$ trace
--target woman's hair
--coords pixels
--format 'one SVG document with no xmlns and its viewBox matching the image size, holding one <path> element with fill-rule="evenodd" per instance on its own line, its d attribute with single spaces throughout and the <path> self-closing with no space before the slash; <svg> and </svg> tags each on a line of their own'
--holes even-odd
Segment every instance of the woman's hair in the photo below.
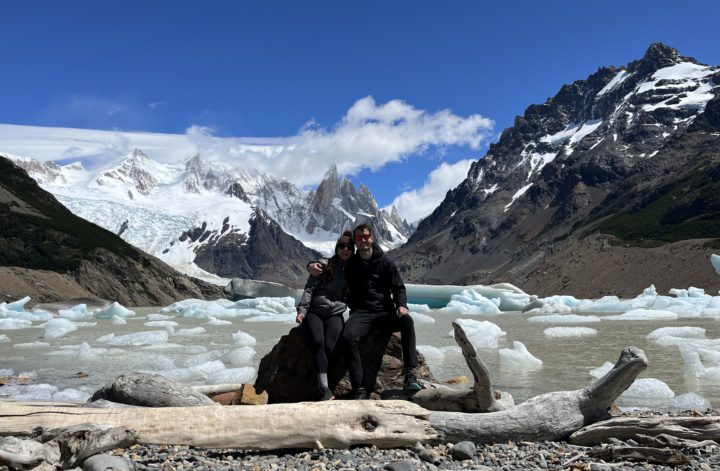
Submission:
<svg viewBox="0 0 720 471">
<path fill-rule="evenodd" d="M 333 278 L 334 270 L 334 266 L 339 262 L 338 249 L 338 244 L 341 243 L 342 238 L 348 237 L 349 243 L 353 247 L 351 250 L 354 254 L 354 248 L 353 235 L 351 231 L 347 230 L 342 233 L 342 234 L 338 239 L 336 243 L 334 254 L 328 261 L 327 265 L 324 265 L 323 268 L 324 281 L 328 281 Z"/>
</svg>

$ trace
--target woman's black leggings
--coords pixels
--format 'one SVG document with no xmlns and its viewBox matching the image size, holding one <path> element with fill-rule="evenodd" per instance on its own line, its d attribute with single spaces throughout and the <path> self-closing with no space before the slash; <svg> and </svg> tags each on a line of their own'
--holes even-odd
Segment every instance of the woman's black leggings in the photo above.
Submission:
<svg viewBox="0 0 720 471">
<path fill-rule="evenodd" d="M 314 343 L 315 351 L 315 360 L 318 373 L 327 373 L 328 369 L 328 358 L 335 346 L 343 329 L 344 320 L 342 315 L 333 315 L 326 317 L 321 317 L 311 311 L 305 316 L 304 322 L 309 329 Z"/>
</svg>

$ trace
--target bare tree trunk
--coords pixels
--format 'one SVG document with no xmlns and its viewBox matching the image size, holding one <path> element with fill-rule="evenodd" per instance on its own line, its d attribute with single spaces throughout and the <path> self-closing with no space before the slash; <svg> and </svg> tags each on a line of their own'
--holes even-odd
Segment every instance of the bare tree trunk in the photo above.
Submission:
<svg viewBox="0 0 720 471">
<path fill-rule="evenodd" d="M 638 436 L 657 437 L 664 434 L 681 439 L 697 441 L 712 440 L 720 443 L 720 417 L 716 416 L 704 417 L 672 417 L 653 416 L 649 417 L 619 417 L 599 423 L 587 426 L 577 431 L 570 436 L 570 442 L 574 444 L 588 446 L 606 442 L 612 437 L 623 441 L 630 439 L 640 442 L 644 442 L 643 438 Z"/>
</svg>

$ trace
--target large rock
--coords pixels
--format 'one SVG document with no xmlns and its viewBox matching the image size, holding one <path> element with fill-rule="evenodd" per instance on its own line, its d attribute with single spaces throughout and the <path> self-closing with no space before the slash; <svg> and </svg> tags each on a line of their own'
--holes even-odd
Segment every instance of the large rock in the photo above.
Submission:
<svg viewBox="0 0 720 471">
<path fill-rule="evenodd" d="M 301 325 L 292 329 L 287 335 L 283 336 L 268 354 L 263 357 L 260 363 L 255 388 L 258 392 L 267 391 L 269 403 L 313 401 L 317 399 L 317 371 L 315 367 L 313 348 L 309 332 L 306 327 Z M 389 389 L 398 389 L 403 387 L 404 375 L 400 335 L 380 326 L 366 337 L 361 344 L 361 352 L 363 359 L 365 388 L 371 392 L 371 398 L 378 398 L 381 391 Z M 347 362 L 344 347 L 341 340 L 330 357 L 328 376 L 330 386 L 337 398 L 344 398 L 349 395 L 350 385 L 347 375 Z M 423 356 L 418 352 L 417 378 L 432 382 L 436 382 Z"/>
</svg>

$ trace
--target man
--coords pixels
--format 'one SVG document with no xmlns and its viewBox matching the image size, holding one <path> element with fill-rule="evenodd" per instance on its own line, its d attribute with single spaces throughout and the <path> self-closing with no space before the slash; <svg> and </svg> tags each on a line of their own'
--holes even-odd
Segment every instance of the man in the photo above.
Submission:
<svg viewBox="0 0 720 471">
<path fill-rule="evenodd" d="M 421 390 L 413 371 L 417 364 L 416 342 L 413 319 L 409 314 L 405 286 L 395 264 L 388 258 L 374 241 L 370 227 L 366 224 L 360 224 L 353 232 L 357 252 L 347 263 L 346 270 L 348 286 L 348 305 L 350 309 L 350 316 L 342 334 L 349 351 L 349 372 L 354 399 L 368 399 L 368 393 L 363 384 L 363 369 L 359 346 L 360 342 L 372 329 L 382 325 L 387 325 L 395 332 L 400 331 L 405 371 L 404 390 L 409 391 Z M 310 272 L 318 274 L 317 266 L 310 264 Z"/>
</svg>

